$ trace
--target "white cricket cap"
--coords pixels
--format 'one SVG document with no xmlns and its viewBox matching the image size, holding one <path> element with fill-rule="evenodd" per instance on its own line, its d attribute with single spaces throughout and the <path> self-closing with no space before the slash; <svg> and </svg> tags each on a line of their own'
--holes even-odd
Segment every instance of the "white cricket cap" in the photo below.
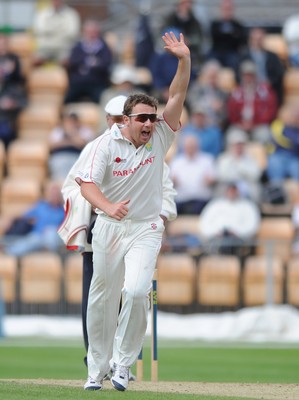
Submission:
<svg viewBox="0 0 299 400">
<path fill-rule="evenodd" d="M 113 97 L 106 105 L 104 109 L 106 113 L 112 116 L 119 116 L 123 114 L 123 112 L 124 104 L 127 99 L 127 97 L 123 95 L 118 95 L 120 96 Z"/>
</svg>

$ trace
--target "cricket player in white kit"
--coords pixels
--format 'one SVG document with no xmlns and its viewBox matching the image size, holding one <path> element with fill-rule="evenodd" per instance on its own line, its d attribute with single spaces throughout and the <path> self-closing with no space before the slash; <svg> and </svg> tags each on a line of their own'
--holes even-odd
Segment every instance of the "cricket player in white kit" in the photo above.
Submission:
<svg viewBox="0 0 299 400">
<path fill-rule="evenodd" d="M 93 232 L 92 246 L 94 271 L 89 294 L 87 316 L 87 325 L 89 341 L 88 358 L 88 379 L 83 388 L 90 390 L 102 389 L 103 379 L 113 365 L 113 372 L 111 383 L 115 389 L 122 391 L 127 390 L 129 378 L 129 369 L 136 360 L 142 346 L 147 325 L 148 311 L 148 299 L 157 257 L 160 249 L 164 227 L 160 214 L 162 202 L 162 183 L 164 158 L 174 139 L 175 133 L 180 127 L 180 119 L 190 78 L 191 61 L 189 48 L 185 44 L 183 34 L 179 39 L 171 32 L 164 35 L 165 50 L 178 58 L 177 71 L 169 89 L 169 98 L 161 118 L 157 117 L 157 100 L 145 94 L 130 95 L 124 105 L 124 127 L 114 124 L 108 133 L 104 133 L 97 142 L 93 155 L 85 168 L 78 172 L 77 181 L 81 186 L 81 193 L 91 204 L 98 214 Z M 121 312 L 118 316 L 120 293 L 123 301 Z"/>
</svg>

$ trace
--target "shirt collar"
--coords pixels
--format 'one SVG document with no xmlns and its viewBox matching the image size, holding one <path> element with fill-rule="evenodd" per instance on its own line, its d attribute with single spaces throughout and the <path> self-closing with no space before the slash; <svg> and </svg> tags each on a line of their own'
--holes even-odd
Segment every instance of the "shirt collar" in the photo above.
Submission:
<svg viewBox="0 0 299 400">
<path fill-rule="evenodd" d="M 110 129 L 110 133 L 112 138 L 116 140 L 119 139 L 124 139 L 124 136 L 123 136 L 117 123 L 114 123 Z"/>
</svg>

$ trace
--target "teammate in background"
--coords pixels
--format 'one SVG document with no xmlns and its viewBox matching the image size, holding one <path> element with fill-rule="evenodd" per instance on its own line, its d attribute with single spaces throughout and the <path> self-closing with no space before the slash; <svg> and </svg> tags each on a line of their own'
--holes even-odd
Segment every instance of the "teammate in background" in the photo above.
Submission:
<svg viewBox="0 0 299 400">
<path fill-rule="evenodd" d="M 81 251 L 83 258 L 83 276 L 82 299 L 82 321 L 84 341 L 86 352 L 88 351 L 88 337 L 86 325 L 87 302 L 90 285 L 93 273 L 93 263 L 92 259 L 93 255 L 91 246 L 92 230 L 95 221 L 96 215 L 93 211 L 90 204 L 81 196 L 80 187 L 75 180 L 76 173 L 88 158 L 93 147 L 94 142 L 90 142 L 85 148 L 67 176 L 62 187 L 62 192 L 67 212 L 64 221 L 59 230 L 59 233 L 67 248 Z M 162 209 L 160 215 L 164 222 L 173 220 L 177 217 L 177 212 L 174 198 L 176 194 L 173 184 L 169 176 L 169 166 L 164 162 L 163 185 L 163 196 Z M 120 95 L 111 99 L 105 106 L 106 120 L 108 127 L 111 128 L 114 123 L 120 124 L 124 121 L 122 113 L 124 104 L 127 98 L 126 96 Z M 134 380 L 134 376 L 130 373 L 130 380 Z M 87 356 L 84 360 L 87 366 Z M 87 210 L 87 212 L 81 212 L 82 209 Z M 98 137 L 95 141 L 100 139 Z"/>
<path fill-rule="evenodd" d="M 106 374 L 113 368 L 111 383 L 115 389 L 122 391 L 127 390 L 129 379 L 129 370 L 136 360 L 142 347 L 147 325 L 148 313 L 148 297 L 164 230 L 164 224 L 161 218 L 163 165 L 166 154 L 175 138 L 175 133 L 180 127 L 180 119 L 190 79 L 191 62 L 189 49 L 184 42 L 184 35 L 180 34 L 179 41 L 171 31 L 163 36 L 166 50 L 179 59 L 178 68 L 169 90 L 169 98 L 165 106 L 162 118 L 157 117 L 157 100 L 149 95 L 137 93 L 129 96 L 124 105 L 122 127 L 114 124 L 109 132 L 102 135 L 94 146 L 94 153 L 76 179 L 81 186 L 81 193 L 98 213 L 93 231 L 92 245 L 94 270 L 89 293 L 87 313 L 87 325 L 89 342 L 88 353 L 88 379 L 83 388 L 90 390 L 100 390 Z M 118 314 L 121 295 L 123 302 L 120 314 Z"/>
</svg>

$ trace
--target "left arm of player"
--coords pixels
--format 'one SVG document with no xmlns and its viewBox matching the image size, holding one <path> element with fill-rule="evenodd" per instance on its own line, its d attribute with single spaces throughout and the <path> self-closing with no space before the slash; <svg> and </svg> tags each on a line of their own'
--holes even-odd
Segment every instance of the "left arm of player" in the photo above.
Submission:
<svg viewBox="0 0 299 400">
<path fill-rule="evenodd" d="M 164 49 L 174 56 L 178 58 L 178 67 L 169 89 L 169 97 L 163 113 L 165 120 L 173 130 L 179 129 L 180 118 L 183 108 L 190 79 L 191 65 L 190 51 L 185 43 L 183 34 L 181 32 L 179 41 L 174 34 L 171 32 L 166 34 L 162 37 L 165 43 Z"/>
</svg>

